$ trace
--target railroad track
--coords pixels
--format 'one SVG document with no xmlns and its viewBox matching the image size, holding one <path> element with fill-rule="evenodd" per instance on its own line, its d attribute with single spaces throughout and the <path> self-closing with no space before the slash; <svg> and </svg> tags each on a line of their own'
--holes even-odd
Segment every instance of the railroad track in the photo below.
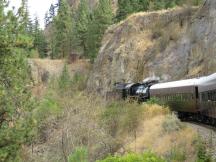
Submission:
<svg viewBox="0 0 216 162">
<path fill-rule="evenodd" d="M 212 131 L 215 132 L 216 135 L 216 126 L 213 126 L 199 122 L 193 121 L 182 121 L 183 123 L 190 124 L 198 126 L 203 127 Z"/>
<path fill-rule="evenodd" d="M 201 138 L 205 143 L 207 147 L 208 154 L 212 156 L 214 162 L 216 162 L 216 128 L 202 123 L 199 123 L 191 121 L 185 121 L 184 123 L 188 126 L 195 130 Z"/>
</svg>

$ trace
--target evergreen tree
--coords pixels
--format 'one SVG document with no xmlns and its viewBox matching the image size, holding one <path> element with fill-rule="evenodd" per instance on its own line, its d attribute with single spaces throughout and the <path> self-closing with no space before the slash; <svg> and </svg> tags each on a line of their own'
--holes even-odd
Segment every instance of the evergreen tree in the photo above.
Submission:
<svg viewBox="0 0 216 162">
<path fill-rule="evenodd" d="M 190 3 L 190 5 L 198 5 L 203 1 L 201 0 L 118 0 L 118 8 L 116 18 L 117 21 L 123 20 L 124 19 L 129 15 L 135 12 L 145 11 L 150 10 L 158 10 L 170 8 L 174 7 L 177 5 L 181 5 Z"/>
<path fill-rule="evenodd" d="M 44 21 L 45 27 L 47 27 L 49 25 L 50 21 L 49 16 L 47 11 L 45 14 Z"/>
<path fill-rule="evenodd" d="M 55 46 L 54 44 L 55 50 L 53 50 L 53 57 L 58 58 L 63 58 L 67 56 L 70 53 L 71 49 L 71 36 L 72 24 L 72 20 L 71 15 L 72 15 L 70 7 L 67 1 L 65 0 L 61 0 L 60 2 L 57 16 L 54 19 L 54 32 Z"/>
<path fill-rule="evenodd" d="M 29 21 L 30 17 L 29 19 L 28 5 L 28 1 L 26 0 L 22 0 L 21 2 L 21 6 L 18 11 L 18 15 L 19 21 L 20 31 L 22 31 L 24 33 L 28 33 L 28 25 Z"/>
<path fill-rule="evenodd" d="M 55 25 L 54 22 L 50 28 L 50 37 L 48 41 L 48 45 L 50 50 L 50 54 L 49 54 L 51 59 L 54 59 L 58 57 L 56 50 L 57 49 L 56 44 L 56 38 L 55 40 L 56 36 L 55 37 L 56 32 Z"/>
<path fill-rule="evenodd" d="M 75 44 L 75 48 L 84 55 L 88 54 L 87 53 L 87 37 L 88 27 L 90 20 L 90 13 L 86 0 L 81 0 L 77 10 L 77 13 L 75 17 L 75 23 L 74 36 L 73 43 Z"/>
<path fill-rule="evenodd" d="M 50 20 L 48 21 L 52 22 L 54 17 L 55 17 L 55 7 L 52 3 L 49 9 L 49 18 Z"/>
<path fill-rule="evenodd" d="M 118 21 L 123 19 L 126 18 L 127 15 L 133 12 L 134 9 L 132 5 L 131 6 L 131 1 L 129 0 L 118 0 L 118 8 L 117 15 L 116 17 Z"/>
<path fill-rule="evenodd" d="M 5 9 L 7 5 L 7 0 L 0 0 L 0 22 L 1 26 L 0 31 L 0 39 L 4 41 L 0 41 L 0 161 L 10 162 L 15 161 L 21 161 L 18 155 L 21 147 L 25 142 L 30 142 L 31 137 L 31 133 L 33 129 L 33 124 L 31 116 L 32 107 L 31 96 L 26 86 L 29 84 L 28 67 L 26 63 L 27 50 L 31 48 L 31 38 L 28 37 L 28 35 L 24 34 L 24 22 L 19 21 L 25 17 L 26 13 L 14 15 L 12 11 L 6 12 Z M 22 9 L 18 10 L 21 11 Z"/>
<path fill-rule="evenodd" d="M 48 44 L 45 36 L 42 30 L 40 29 L 37 34 L 35 38 L 35 46 L 39 53 L 40 58 L 44 58 L 48 56 Z"/>
<path fill-rule="evenodd" d="M 34 48 L 37 49 L 41 58 L 47 57 L 47 42 L 43 32 L 40 28 L 39 21 L 37 17 L 35 17 L 33 30 L 33 34 L 32 32 L 34 39 Z"/>
<path fill-rule="evenodd" d="M 93 61 L 94 59 L 97 55 L 101 42 L 103 35 L 108 26 L 112 24 L 113 22 L 113 14 L 111 2 L 110 0 L 99 0 L 99 3 L 92 16 L 91 23 L 89 24 L 88 31 L 87 39 L 88 47 L 87 53 L 89 58 Z"/>
</svg>

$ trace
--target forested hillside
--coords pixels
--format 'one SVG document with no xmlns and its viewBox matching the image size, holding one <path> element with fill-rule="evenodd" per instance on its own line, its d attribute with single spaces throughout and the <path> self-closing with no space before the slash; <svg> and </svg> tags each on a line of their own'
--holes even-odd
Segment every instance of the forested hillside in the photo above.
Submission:
<svg viewBox="0 0 216 162">
<path fill-rule="evenodd" d="M 101 41 L 104 33 L 107 28 L 111 25 L 122 20 L 131 14 L 135 12 L 146 11 L 158 10 L 170 8 L 177 6 L 190 5 L 190 6 L 199 4 L 203 1 L 199 0 L 192 0 L 188 1 L 180 0 L 174 0 L 168 1 L 164 0 L 158 1 L 140 0 L 136 1 L 124 0 L 118 0 L 117 6 L 113 7 L 113 3 L 116 4 L 116 2 L 109 0 L 89 1 L 85 0 L 75 1 L 69 3 L 65 0 L 61 0 L 58 4 L 54 4 L 50 6 L 50 8 L 45 17 L 45 20 L 47 28 L 47 33 L 49 45 L 49 56 L 52 58 L 62 58 L 67 57 L 67 55 L 71 53 L 80 55 L 86 58 L 89 58 L 93 62 L 97 55 L 101 46 Z M 70 8 L 70 4 L 73 4 L 78 7 L 71 6 Z M 95 7 L 90 7 L 93 3 Z"/>
<path fill-rule="evenodd" d="M 212 159 L 209 154 L 212 148 L 206 149 L 206 146 L 198 136 L 196 130 L 190 128 L 179 120 L 165 105 L 159 106 L 155 100 L 142 104 L 121 100 L 115 96 L 110 98 L 105 95 L 110 90 L 114 82 L 130 79 L 137 81 L 147 74 L 144 64 L 154 68 L 161 59 L 158 51 L 166 56 L 170 53 L 165 51 L 168 45 L 168 50 L 173 54 L 168 61 L 172 61 L 175 56 L 172 51 L 181 36 L 187 33 L 187 29 L 193 17 L 197 12 L 202 0 L 94 0 L 59 0 L 56 4 L 52 4 L 44 16 L 45 29 L 42 29 L 38 17 L 32 18 L 29 13 L 28 0 L 23 0 L 18 9 L 10 9 L 9 4 L 14 2 L 7 0 L 0 0 L 0 162 L 114 162 L 133 162 L 138 161 L 142 162 L 191 161 L 208 162 Z M 214 7 L 207 7 L 198 11 L 204 11 L 209 11 L 213 14 Z M 164 64 L 156 69 L 171 69 Z M 138 60 L 138 64 L 131 64 Z M 195 24 L 193 32 L 197 29 Z M 154 24 L 155 19 L 159 24 Z M 177 58 L 182 58 L 180 54 Z"/>
</svg>

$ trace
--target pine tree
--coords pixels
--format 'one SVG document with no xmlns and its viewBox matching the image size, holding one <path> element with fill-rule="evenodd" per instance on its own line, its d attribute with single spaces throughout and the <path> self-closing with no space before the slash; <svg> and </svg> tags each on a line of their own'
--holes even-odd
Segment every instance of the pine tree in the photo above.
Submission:
<svg viewBox="0 0 216 162">
<path fill-rule="evenodd" d="M 55 7 L 52 3 L 49 9 L 49 18 L 50 20 L 48 21 L 52 22 L 54 17 L 55 17 Z"/>
<path fill-rule="evenodd" d="M 120 21 L 124 19 L 129 15 L 136 12 L 151 10 L 159 10 L 163 9 L 172 8 L 176 6 L 177 5 L 189 4 L 192 5 L 198 5 L 203 2 L 201 1 L 203 0 L 118 0 L 118 8 L 116 18 L 117 21 Z"/>
<path fill-rule="evenodd" d="M 126 18 L 127 15 L 133 12 L 134 9 L 132 5 L 131 4 L 131 0 L 118 0 L 118 9 L 116 19 L 119 21 L 125 18 Z"/>
<path fill-rule="evenodd" d="M 72 15 L 70 7 L 67 1 L 65 0 L 61 0 L 60 2 L 57 16 L 54 19 L 54 29 L 55 49 L 53 55 L 56 58 L 63 58 L 67 56 L 70 53 L 71 49 L 71 38 L 72 22 L 71 15 Z"/>
<path fill-rule="evenodd" d="M 28 25 L 29 21 L 30 17 L 29 19 L 28 5 L 28 1 L 26 0 L 22 0 L 21 2 L 21 6 L 18 11 L 18 15 L 19 21 L 20 31 L 24 32 L 22 33 L 27 33 L 28 31 Z"/>
<path fill-rule="evenodd" d="M 99 48 L 101 45 L 101 41 L 105 31 L 109 25 L 110 26 L 113 22 L 113 14 L 111 2 L 110 0 L 99 0 L 99 3 L 93 14 L 91 18 L 91 23 L 89 24 L 88 31 L 87 39 L 88 47 L 87 53 L 89 58 L 93 61 L 95 57 L 96 57 L 99 50 Z"/>
<path fill-rule="evenodd" d="M 47 11 L 45 14 L 44 20 L 44 24 L 46 28 L 49 24 L 50 22 L 49 16 Z"/>
<path fill-rule="evenodd" d="M 25 22 L 20 22 L 20 20 L 24 18 L 25 13 L 15 16 L 12 11 L 6 12 L 5 9 L 7 5 L 7 1 L 0 0 L 0 22 L 1 26 L 0 31 L 0 39 L 4 41 L 0 41 L 0 161 L 10 162 L 15 161 L 20 161 L 19 156 L 19 152 L 21 147 L 25 142 L 29 142 L 31 137 L 31 132 L 33 129 L 33 124 L 31 116 L 32 105 L 30 91 L 25 87 L 29 84 L 28 67 L 25 59 L 27 55 L 28 49 L 31 48 L 28 40 L 32 40 L 25 33 L 26 26 L 24 26 Z M 18 10 L 21 11 L 22 9 Z"/>
<path fill-rule="evenodd" d="M 87 53 L 87 37 L 88 27 L 90 20 L 90 13 L 86 0 L 81 0 L 77 10 L 77 14 L 75 16 L 75 25 L 74 34 L 73 43 L 75 44 L 75 48 L 76 48 L 78 52 L 80 52 L 84 55 L 88 54 Z"/>
<path fill-rule="evenodd" d="M 33 34 L 34 40 L 34 48 L 37 49 L 41 58 L 47 57 L 47 42 L 43 32 L 40 28 L 39 21 L 37 17 L 35 17 L 33 28 L 34 28 L 33 31 L 32 36 Z"/>
</svg>

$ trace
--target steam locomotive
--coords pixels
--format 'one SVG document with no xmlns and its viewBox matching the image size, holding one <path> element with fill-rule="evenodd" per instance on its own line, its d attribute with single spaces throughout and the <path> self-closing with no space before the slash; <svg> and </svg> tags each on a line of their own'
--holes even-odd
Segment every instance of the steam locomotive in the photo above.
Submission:
<svg viewBox="0 0 216 162">
<path fill-rule="evenodd" d="M 216 73 L 209 76 L 191 79 L 176 81 L 161 83 L 157 80 L 151 80 L 145 81 L 141 83 L 132 83 L 128 84 L 116 83 L 116 89 L 121 91 L 122 95 L 122 98 L 127 99 L 125 98 L 130 98 L 138 100 L 139 102 L 143 102 L 147 101 L 152 98 L 156 98 L 159 102 L 170 107 L 173 111 L 177 112 L 179 117 L 182 119 L 186 118 L 194 120 L 216 126 Z"/>
</svg>

